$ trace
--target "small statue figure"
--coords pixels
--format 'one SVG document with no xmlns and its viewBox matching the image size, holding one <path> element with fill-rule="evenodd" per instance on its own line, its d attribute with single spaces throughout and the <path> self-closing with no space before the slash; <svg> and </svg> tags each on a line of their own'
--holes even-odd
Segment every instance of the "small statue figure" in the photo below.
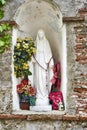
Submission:
<svg viewBox="0 0 87 130">
<path fill-rule="evenodd" d="M 58 105 L 59 107 L 59 111 L 63 111 L 64 109 L 63 103 L 61 102 L 60 101 Z"/>
</svg>

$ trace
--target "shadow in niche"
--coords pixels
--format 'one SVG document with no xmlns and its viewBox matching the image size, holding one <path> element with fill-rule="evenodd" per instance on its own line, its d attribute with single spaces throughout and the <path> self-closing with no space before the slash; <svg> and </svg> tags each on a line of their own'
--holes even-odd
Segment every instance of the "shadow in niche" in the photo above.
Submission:
<svg viewBox="0 0 87 130">
<path fill-rule="evenodd" d="M 39 3 L 38 1 L 34 0 L 33 1 L 31 0 L 30 2 L 26 2 L 18 8 L 18 10 L 15 15 L 14 18 L 16 22 L 19 26 L 19 28 L 13 28 L 13 47 L 16 43 L 17 36 L 18 37 L 23 37 L 21 38 L 32 36 L 35 40 L 36 38 L 36 36 L 39 29 L 43 29 L 48 40 L 49 41 L 53 56 L 53 57 L 55 64 L 58 63 L 60 63 L 61 67 L 61 84 L 60 89 L 55 87 L 51 87 L 56 91 L 60 91 L 59 90 L 63 93 L 63 95 L 65 106 L 65 110 L 66 108 L 66 95 L 67 89 L 66 84 L 67 80 L 66 71 L 66 32 L 65 25 L 63 25 L 62 20 L 62 15 L 59 8 L 55 2 L 48 2 L 47 0 L 43 0 Z M 13 110 L 20 110 L 19 105 L 18 94 L 17 96 L 16 87 L 15 87 L 18 83 L 18 82 L 14 75 L 14 74 L 12 75 L 13 79 Z"/>
</svg>

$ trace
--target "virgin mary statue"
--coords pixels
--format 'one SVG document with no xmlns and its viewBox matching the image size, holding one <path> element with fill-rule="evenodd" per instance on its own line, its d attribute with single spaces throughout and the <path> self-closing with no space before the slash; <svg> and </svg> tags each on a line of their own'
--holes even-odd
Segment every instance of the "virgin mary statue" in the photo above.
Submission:
<svg viewBox="0 0 87 130">
<path fill-rule="evenodd" d="M 37 91 L 36 98 L 36 106 L 45 106 L 49 105 L 49 100 L 48 96 L 51 89 L 51 85 L 50 80 L 52 78 L 53 74 L 52 68 L 54 63 L 53 60 L 51 49 L 48 41 L 45 36 L 45 34 L 43 30 L 39 30 L 37 34 L 36 43 L 36 48 L 35 63 L 35 86 Z"/>
</svg>

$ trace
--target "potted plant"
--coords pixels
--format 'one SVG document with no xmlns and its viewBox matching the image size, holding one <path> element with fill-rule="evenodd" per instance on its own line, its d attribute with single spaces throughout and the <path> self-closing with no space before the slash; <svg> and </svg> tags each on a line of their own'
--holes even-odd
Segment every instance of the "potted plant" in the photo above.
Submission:
<svg viewBox="0 0 87 130">
<path fill-rule="evenodd" d="M 35 99 L 36 91 L 36 89 L 35 88 L 30 85 L 32 84 L 28 84 L 28 80 L 27 79 L 23 79 L 20 84 L 17 85 L 17 92 L 19 96 L 19 98 L 20 108 L 24 110 L 29 110 L 29 106 L 31 105 L 35 105 L 35 101 L 36 97 Z"/>
</svg>

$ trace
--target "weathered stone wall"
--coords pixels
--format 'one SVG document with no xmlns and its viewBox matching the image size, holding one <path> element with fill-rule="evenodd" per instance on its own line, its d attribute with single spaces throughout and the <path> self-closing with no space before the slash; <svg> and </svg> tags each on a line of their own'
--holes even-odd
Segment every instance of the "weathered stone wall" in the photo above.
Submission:
<svg viewBox="0 0 87 130">
<path fill-rule="evenodd" d="M 87 114 L 87 82 L 87 22 L 86 20 L 83 22 L 78 22 L 71 24 L 71 23 L 67 25 L 67 42 L 68 42 L 67 46 L 68 52 L 67 50 L 68 60 L 68 91 L 67 90 L 68 94 L 67 97 L 68 106 L 67 106 L 69 111 L 68 112 L 73 114 L 77 113 L 78 114 Z M 87 15 L 87 8 L 83 8 L 85 9 L 80 10 L 78 16 L 83 17 L 85 16 L 86 19 Z"/>
<path fill-rule="evenodd" d="M 23 120 L 4 120 L 0 121 L 0 130 L 87 130 L 87 122 L 80 122 L 78 123 L 77 121 L 73 122 L 69 121 L 71 122 L 64 121 L 64 122 L 57 121 L 59 122 L 54 121 L 56 122 L 49 121 L 45 122 L 37 121 L 30 122 L 26 121 L 26 122 Z"/>
<path fill-rule="evenodd" d="M 85 16 L 85 21 L 84 23 L 80 23 L 78 24 L 74 27 L 75 39 L 75 45 L 74 49 L 75 49 L 76 60 L 75 65 L 75 69 L 76 73 L 75 73 L 73 85 L 74 85 L 74 93 L 76 97 L 76 107 L 77 113 L 82 114 L 82 113 L 86 114 L 87 112 L 87 20 L 86 22 L 87 14 L 87 8 L 84 9 L 79 11 L 80 15 L 79 13 L 80 16 Z"/>
<path fill-rule="evenodd" d="M 68 80 L 67 91 L 67 106 L 68 114 L 77 114 L 75 113 L 82 114 L 86 114 L 87 112 L 87 104 L 86 106 L 87 100 L 86 102 L 87 98 L 87 44 L 87 21 L 85 20 L 84 22 L 80 21 L 75 22 L 71 22 L 67 24 L 66 23 L 67 33 L 67 67 Z M 83 17 L 86 19 L 87 15 L 87 8 L 85 8 L 80 10 L 79 11 L 78 15 L 80 18 Z"/>
<path fill-rule="evenodd" d="M 11 67 L 12 61 L 12 55 L 11 50 L 6 51 L 4 54 L 1 55 L 0 53 L 0 113 L 5 113 L 9 112 L 7 113 L 11 112 L 12 108 L 11 109 L 12 101 L 12 82 L 11 75 L 12 71 Z"/>
<path fill-rule="evenodd" d="M 62 0 L 54 0 L 59 6 L 62 12 L 63 16 L 76 16 L 77 13 L 79 9 L 86 7 L 87 7 L 87 0 L 65 0 L 67 1 L 64 0 L 60 1 Z M 13 19 L 13 17 L 18 7 L 26 1 L 30 1 L 28 0 L 8 0 L 8 3 L 6 7 L 5 8 L 6 12 L 5 13 L 5 19 L 9 19 L 7 20 L 12 19 Z"/>
<path fill-rule="evenodd" d="M 62 12 L 63 16 L 67 17 L 72 16 L 79 16 L 85 19 L 83 20 L 85 21 L 79 21 L 79 20 L 75 22 L 71 22 L 67 19 L 68 22 L 65 22 L 66 26 L 67 36 L 67 73 L 68 77 L 67 92 L 67 108 L 66 115 L 65 117 L 61 117 L 61 119 L 56 117 L 55 121 L 51 121 L 49 117 L 43 121 L 35 119 L 35 121 L 30 121 L 26 118 L 26 117 L 22 119 L 18 118 L 14 119 L 14 116 L 8 119 L 6 119 L 7 115 L 3 117 L 0 118 L 0 130 L 50 130 L 87 130 L 87 121 L 86 123 L 87 117 L 87 90 L 87 20 L 87 8 L 83 7 L 87 7 L 87 0 L 66 0 L 68 1 L 55 0 L 58 4 L 59 5 Z M 12 61 L 12 48 L 9 49 L 11 50 L 7 50 L 4 54 L 0 55 L 0 113 L 3 114 L 12 114 L 12 76 L 11 78 L 12 70 L 12 65 L 11 67 Z M 4 20 L 9 20 L 13 19 L 13 17 L 17 9 L 24 1 L 25 0 L 9 0 L 8 4 L 5 8 L 6 11 Z M 80 115 L 84 114 L 86 118 L 78 118 L 78 115 L 82 116 Z M 68 115 L 74 115 L 74 121 L 72 117 L 68 117 Z M 83 8 L 85 8 L 81 10 L 79 12 L 78 10 L 82 8 Z M 32 120 L 34 119 L 34 115 L 33 118 Z"/>
</svg>

